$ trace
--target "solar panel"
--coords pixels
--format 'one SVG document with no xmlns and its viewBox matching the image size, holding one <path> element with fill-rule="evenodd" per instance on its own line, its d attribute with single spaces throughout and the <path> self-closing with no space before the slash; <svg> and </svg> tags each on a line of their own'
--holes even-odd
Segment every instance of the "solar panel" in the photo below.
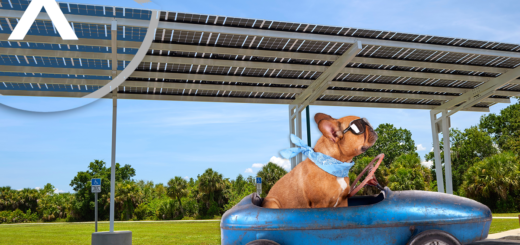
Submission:
<svg viewBox="0 0 520 245">
<path fill-rule="evenodd" d="M 391 45 L 373 44 L 366 45 L 346 67 L 334 76 L 327 91 L 318 98 L 317 102 L 340 105 L 344 102 L 354 102 L 362 106 L 386 107 L 389 103 L 411 108 L 415 105 L 428 105 L 432 108 L 481 85 L 520 65 L 520 56 L 512 55 L 520 53 L 520 45 L 426 35 L 287 22 L 245 18 L 160 11 L 161 23 L 186 23 L 192 29 L 184 27 L 179 29 L 174 25 L 164 25 L 156 30 L 152 47 L 145 58 L 138 66 L 136 70 L 118 90 L 123 94 L 129 94 L 128 98 L 137 98 L 141 95 L 170 95 L 172 100 L 199 100 L 208 101 L 212 98 L 227 98 L 218 101 L 258 102 L 263 100 L 267 103 L 289 103 L 329 68 L 338 57 L 353 45 L 334 38 L 330 41 L 295 38 L 290 35 L 280 37 L 275 33 L 303 33 L 323 37 L 351 37 L 367 39 L 438 45 L 433 47 L 458 47 L 456 53 L 439 48 L 396 47 Z M 61 40 L 50 20 L 37 20 L 32 26 L 27 36 L 30 42 L 11 42 L 6 39 L 20 19 L 9 16 L 0 19 L 0 66 L 4 68 L 0 74 L 6 82 L 0 83 L 0 93 L 12 90 L 20 91 L 91 92 L 100 88 L 99 84 L 112 79 L 109 75 L 112 46 L 111 23 L 99 24 L 76 22 L 70 23 L 80 39 L 81 45 Z M 149 10 L 79 4 L 59 3 L 60 7 L 67 16 L 81 15 L 93 18 L 110 17 L 142 21 L 142 26 L 128 25 L 123 20 L 117 27 L 118 70 L 125 69 L 143 40 L 151 14 Z M 503 86 L 489 98 L 473 106 L 474 110 L 486 108 L 496 103 L 506 102 L 509 97 L 520 93 L 520 82 L 517 80 Z M 4 10 L 22 11 L 26 9 L 29 2 L 25 0 L 0 0 L 0 18 Z M 235 34 L 210 30 L 219 30 L 201 27 L 223 27 L 253 31 Z M 86 86 L 81 90 L 70 84 L 59 84 L 63 79 L 77 79 Z M 488 50 L 494 53 L 465 52 L 461 47 Z M 101 54 L 93 58 L 77 58 L 96 53 Z M 37 86 L 31 78 L 43 82 L 46 86 Z M 268 31 L 268 35 L 255 34 L 257 30 Z M 33 50 L 40 55 L 28 55 Z M 148 87 L 151 81 L 155 87 Z M 190 86 L 188 90 L 179 87 Z"/>
</svg>

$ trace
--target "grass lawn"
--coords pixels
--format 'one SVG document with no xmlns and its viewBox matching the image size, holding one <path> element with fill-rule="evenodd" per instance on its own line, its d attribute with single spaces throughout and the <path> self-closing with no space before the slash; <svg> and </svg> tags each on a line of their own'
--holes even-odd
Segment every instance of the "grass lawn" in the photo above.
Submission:
<svg viewBox="0 0 520 245">
<path fill-rule="evenodd" d="M 220 244 L 220 230 L 219 226 L 220 222 L 210 221 L 204 221 L 200 222 L 124 222 L 115 224 L 116 230 L 131 230 L 133 234 L 133 244 Z M 0 244 L 90 244 L 91 240 L 91 234 L 94 229 L 94 223 L 52 223 L 36 224 L 31 224 L 0 225 Z M 508 230 L 520 228 L 518 219 L 493 219 L 490 230 L 490 234 L 496 233 Z M 99 224 L 99 231 L 109 231 L 109 226 L 108 221 Z"/>
<path fill-rule="evenodd" d="M 519 217 L 520 213 L 493 213 L 492 216 L 495 217 Z"/>
<path fill-rule="evenodd" d="M 132 230 L 133 244 L 220 244 L 220 222 L 157 222 L 115 223 L 115 230 Z M 6 225 L 0 225 L 0 244 L 91 244 L 91 234 L 94 230 L 94 223 L 60 223 L 58 224 L 48 223 L 46 224 L 28 224 Z M 101 223 L 97 225 L 99 231 L 109 231 L 109 223 Z"/>
<path fill-rule="evenodd" d="M 520 228 L 519 221 L 518 219 L 493 219 L 491 224 L 489 234 L 497 233 L 505 231 L 514 229 L 518 229 Z"/>
</svg>

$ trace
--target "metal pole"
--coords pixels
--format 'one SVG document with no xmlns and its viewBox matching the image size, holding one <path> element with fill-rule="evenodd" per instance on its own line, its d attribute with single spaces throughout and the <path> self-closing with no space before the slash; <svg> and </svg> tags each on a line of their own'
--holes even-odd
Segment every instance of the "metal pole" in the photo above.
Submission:
<svg viewBox="0 0 520 245">
<path fill-rule="evenodd" d="M 95 232 L 98 232 L 98 193 L 95 193 Z"/>
<path fill-rule="evenodd" d="M 440 154 L 440 147 L 438 133 L 436 125 L 436 114 L 438 114 L 433 111 L 430 111 L 431 121 L 432 136 L 433 140 L 434 156 L 434 162 L 436 170 L 436 174 L 437 182 L 438 192 L 444 193 L 444 183 L 442 170 L 442 166 Z"/>
<path fill-rule="evenodd" d="M 116 153 L 116 136 L 117 114 L 117 92 L 118 88 L 114 88 L 112 91 L 113 99 L 113 111 L 112 134 L 112 144 L 111 167 L 111 184 L 110 207 L 110 232 L 114 232 L 114 220 L 115 210 L 114 206 L 115 188 L 115 169 L 116 159 L 115 161 Z M 112 56 L 112 78 L 115 78 L 117 75 L 117 69 L 118 65 L 117 56 L 117 21 L 113 20 L 111 27 L 111 34 Z"/>
<path fill-rule="evenodd" d="M 295 119 L 292 117 L 297 106 L 291 105 L 289 105 L 289 124 L 290 134 L 295 134 Z M 297 161 L 296 163 L 296 158 L 292 158 L 290 159 L 291 163 L 291 169 L 293 169 L 296 167 Z M 295 147 L 295 146 L 291 141 L 290 143 L 290 147 Z"/>
<path fill-rule="evenodd" d="M 113 110 L 112 133 L 112 145 L 111 168 L 111 184 L 110 207 L 110 232 L 114 232 L 114 216 L 115 210 L 114 206 L 115 186 L 115 167 L 116 161 L 115 163 L 116 145 L 116 136 L 117 114 L 117 88 L 112 91 L 113 97 Z"/>
<path fill-rule="evenodd" d="M 446 188 L 446 193 L 451 194 L 453 194 L 452 180 L 451 161 L 451 149 L 450 144 L 449 123 L 449 117 L 447 116 L 448 112 L 445 109 L 442 113 L 442 129 L 443 133 L 444 149 L 444 160 L 445 166 Z"/>
<path fill-rule="evenodd" d="M 301 111 L 298 110 L 298 108 L 297 106 L 295 111 L 296 115 L 296 135 L 301 139 L 302 137 L 302 115 Z M 304 154 L 300 153 L 295 157 L 296 159 L 296 164 L 299 164 L 303 159 L 303 155 Z"/>
<path fill-rule="evenodd" d="M 308 105 L 306 108 L 306 120 L 307 134 L 307 138 L 308 146 L 311 147 L 311 139 L 310 122 L 310 110 Z"/>
</svg>

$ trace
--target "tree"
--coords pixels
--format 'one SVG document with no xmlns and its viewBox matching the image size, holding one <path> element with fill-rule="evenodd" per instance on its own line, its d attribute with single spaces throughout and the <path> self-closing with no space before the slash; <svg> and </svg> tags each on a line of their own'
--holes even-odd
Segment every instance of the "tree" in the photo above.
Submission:
<svg viewBox="0 0 520 245">
<path fill-rule="evenodd" d="M 256 191 L 256 186 L 251 182 L 247 179 L 246 179 L 240 174 L 239 174 L 236 179 L 231 181 L 231 190 L 227 193 L 228 195 L 228 203 L 223 207 L 227 210 L 230 209 L 234 206 L 244 198 L 252 193 Z"/>
<path fill-rule="evenodd" d="M 400 129 L 395 128 L 392 124 L 381 124 L 374 130 L 378 135 L 378 139 L 372 147 L 368 149 L 365 153 L 355 158 L 357 159 L 365 157 L 365 156 L 374 157 L 384 152 L 385 156 L 383 163 L 388 168 L 395 158 L 403 154 L 413 153 L 416 149 L 414 141 L 412 139 L 412 135 L 410 131 L 406 129 L 398 128 Z"/>
<path fill-rule="evenodd" d="M 498 147 L 504 151 L 512 151 L 516 153 L 516 154 L 520 154 L 520 102 L 515 103 L 517 104 L 513 104 L 504 109 L 502 109 L 498 115 L 493 113 L 487 115 L 481 116 L 479 127 L 485 132 L 492 135 L 494 140 Z"/>
<path fill-rule="evenodd" d="M 421 160 L 418 154 L 416 152 L 408 154 L 403 154 L 395 159 L 390 167 L 388 180 L 390 189 L 395 190 L 428 190 L 432 179 L 430 170 L 428 168 L 421 165 Z"/>
<path fill-rule="evenodd" d="M 106 166 L 106 162 L 99 160 L 95 160 L 89 164 L 87 171 L 80 171 L 71 181 L 70 185 L 76 192 L 74 202 L 72 206 L 74 217 L 79 220 L 93 220 L 94 214 L 94 195 L 91 191 L 91 178 L 101 178 L 101 198 L 98 200 L 101 207 L 108 207 L 110 200 L 110 190 L 111 168 Z M 130 180 L 135 176 L 135 169 L 128 165 L 121 167 L 119 163 L 116 163 L 116 177 L 115 175 L 116 183 Z M 100 220 L 108 218 L 109 210 L 107 209 L 98 209 L 99 216 Z"/>
<path fill-rule="evenodd" d="M 114 200 L 116 216 L 123 220 L 127 220 L 131 219 L 135 208 L 141 203 L 143 199 L 143 195 L 142 191 L 136 183 L 136 182 L 130 180 L 126 180 L 121 182 L 116 182 L 116 190 Z M 109 201 L 105 205 L 105 209 L 109 209 L 110 201 L 110 197 L 111 193 L 110 192 L 102 196 Z"/>
<path fill-rule="evenodd" d="M 271 162 L 268 162 L 268 164 L 264 165 L 261 170 L 257 173 L 257 176 L 262 178 L 262 197 L 266 197 L 273 185 L 286 174 L 287 174 L 287 171 L 281 167 Z"/>
<path fill-rule="evenodd" d="M 452 168 L 452 180 L 454 193 L 459 193 L 459 188 L 463 181 L 463 176 L 466 171 L 477 162 L 481 161 L 485 158 L 495 154 L 498 152 L 497 148 L 493 146 L 493 140 L 488 134 L 477 127 L 473 126 L 462 131 L 455 129 L 450 129 L 451 162 Z M 430 152 L 424 156 L 427 161 L 434 161 L 434 152 Z M 443 139 L 440 140 L 441 160 L 444 163 Z M 435 171 L 435 163 L 432 166 L 432 172 Z M 436 174 L 432 174 L 435 181 L 436 179 Z"/>
<path fill-rule="evenodd" d="M 519 157 L 515 154 L 511 152 L 504 152 L 489 157 L 469 168 L 464 175 L 464 181 L 462 186 L 463 194 L 468 197 L 481 202 L 487 205 L 493 210 L 497 211 L 496 209 L 500 203 L 509 200 L 515 206 L 513 198 L 518 198 L 520 183 L 520 170 Z M 500 210 L 501 212 L 518 211 L 520 207 L 516 206 L 516 210 L 511 210 L 511 206 L 505 210 Z M 518 200 L 516 200 L 518 206 Z"/>
<path fill-rule="evenodd" d="M 171 179 L 168 181 L 167 194 L 170 198 L 175 199 L 177 199 L 179 206 L 181 210 L 181 213 L 183 213 L 181 198 L 189 196 L 188 195 L 188 191 L 187 186 L 188 188 L 188 182 L 180 176 L 176 176 L 176 177 Z"/>
<path fill-rule="evenodd" d="M 210 168 L 209 167 L 199 178 L 199 190 L 206 194 L 210 194 L 210 200 L 214 202 L 214 192 L 223 190 L 225 186 L 222 175 L 215 171 L 214 171 Z"/>
<path fill-rule="evenodd" d="M 202 175 L 198 176 L 197 183 L 198 181 L 198 191 L 200 191 L 197 196 L 198 203 L 205 203 L 205 205 L 201 205 L 198 207 L 204 209 L 199 209 L 199 214 L 211 217 L 221 214 L 221 210 L 227 201 L 223 192 L 226 188 L 227 183 L 223 178 L 221 174 L 209 168 Z M 204 206 L 207 208 L 203 208 Z"/>
</svg>

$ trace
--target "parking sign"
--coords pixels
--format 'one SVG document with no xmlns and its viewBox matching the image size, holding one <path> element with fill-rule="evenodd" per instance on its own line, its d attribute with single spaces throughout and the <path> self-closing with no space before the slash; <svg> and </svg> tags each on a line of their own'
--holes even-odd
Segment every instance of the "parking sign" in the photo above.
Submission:
<svg viewBox="0 0 520 245">
<path fill-rule="evenodd" d="M 91 192 L 94 193 L 100 193 L 101 191 L 101 179 L 99 178 L 95 178 L 91 180 Z"/>
<path fill-rule="evenodd" d="M 256 177 L 256 184 L 257 194 L 260 195 L 261 195 L 262 191 L 262 178 L 260 177 Z"/>
</svg>

